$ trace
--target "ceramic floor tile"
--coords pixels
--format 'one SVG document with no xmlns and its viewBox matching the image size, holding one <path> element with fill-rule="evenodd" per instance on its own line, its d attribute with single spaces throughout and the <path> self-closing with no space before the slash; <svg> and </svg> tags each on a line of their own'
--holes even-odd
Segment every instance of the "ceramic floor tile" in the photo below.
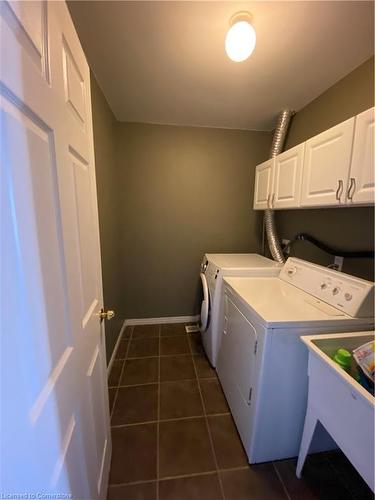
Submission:
<svg viewBox="0 0 375 500">
<path fill-rule="evenodd" d="M 205 355 L 194 355 L 194 362 L 196 367 L 198 378 L 215 378 L 217 377 L 215 369 L 211 367 L 211 366 Z"/>
<path fill-rule="evenodd" d="M 205 406 L 206 414 L 211 414 L 226 413 L 230 411 L 219 381 L 216 379 L 200 379 L 200 385 L 204 401 Z"/>
<path fill-rule="evenodd" d="M 231 415 L 226 415 L 224 416 L 220 416 L 208 417 L 209 424 L 213 441 L 219 469 L 239 467 L 247 465 L 247 458 L 233 421 Z"/>
<path fill-rule="evenodd" d="M 302 473 L 302 477 L 297 486 L 292 475 L 292 470 L 295 475 L 296 459 L 275 462 L 275 466 L 281 475 L 282 478 L 292 500 L 299 498 L 300 494 L 298 488 L 302 488 L 304 492 L 308 491 L 310 495 L 305 498 L 315 498 L 331 500 L 347 499 L 360 500 L 373 500 L 374 496 L 370 489 L 352 465 L 340 450 L 335 451 L 308 455 Z"/>
<path fill-rule="evenodd" d="M 190 354 L 190 350 L 188 341 L 187 337 L 188 336 L 184 337 L 162 337 L 160 347 L 160 355 L 171 355 L 186 354 Z"/>
<path fill-rule="evenodd" d="M 109 486 L 107 500 L 156 500 L 157 496 L 156 495 L 157 482 L 149 482 L 145 483 L 121 486 Z"/>
<path fill-rule="evenodd" d="M 281 478 L 291 500 L 373 500 L 373 494 L 345 456 L 339 451 L 309 455 L 306 461 L 301 481 L 295 477 L 296 459 L 278 461 L 273 464 L 247 465 L 247 459 L 231 417 L 227 415 L 215 416 L 211 414 L 228 411 L 215 371 L 203 354 L 200 334 L 186 334 L 183 324 L 169 325 L 150 325 L 135 328 L 135 337 L 129 346 L 130 356 L 137 359 L 115 360 L 109 378 L 109 402 L 113 403 L 123 365 L 125 369 L 120 383 L 133 386 L 119 389 L 119 397 L 114 414 L 115 422 L 132 422 L 142 420 L 156 419 L 158 402 L 159 340 L 157 332 L 161 331 L 161 343 L 166 350 L 186 348 L 185 340 L 189 341 L 191 351 L 195 355 L 169 355 L 160 358 L 160 373 L 162 382 L 160 386 L 160 406 L 161 418 L 189 417 L 182 420 L 160 422 L 160 446 L 159 463 L 161 476 L 158 500 L 222 500 L 205 418 L 189 418 L 194 414 L 202 414 L 202 409 L 197 384 L 199 383 L 204 400 L 215 451 L 220 468 L 241 467 L 241 470 L 220 470 L 226 500 L 280 500 L 286 497 L 279 478 Z M 110 486 L 107 500 L 156 500 L 157 450 L 157 424 L 137 424 L 111 428 L 113 451 L 109 483 L 122 486 Z M 122 359 L 134 327 L 126 327 L 118 353 Z M 194 359 L 199 379 L 197 382 L 192 359 Z M 164 479 L 176 475 L 187 475 L 182 478 Z"/>
<path fill-rule="evenodd" d="M 196 418 L 192 419 L 180 420 L 168 422 L 160 422 L 159 453 L 159 465 L 160 477 L 168 477 L 177 475 L 190 474 L 201 472 L 206 472 L 215 470 L 215 464 L 211 449 L 210 442 L 205 420 L 204 418 Z"/>
<path fill-rule="evenodd" d="M 129 339 L 131 337 L 132 329 L 133 331 L 133 326 L 127 326 L 124 331 L 123 334 L 122 339 Z"/>
<path fill-rule="evenodd" d="M 158 384 L 153 384 L 151 385 L 146 385 L 127 387 L 121 387 L 118 389 L 118 393 L 113 412 L 111 424 L 114 426 L 119 425 L 157 420 L 158 392 Z"/>
<path fill-rule="evenodd" d="M 283 487 L 273 467 L 272 463 L 266 464 L 255 465 L 243 470 L 231 471 L 224 471 L 220 473 L 222 478 L 224 492 L 226 500 L 287 500 L 287 496 L 284 491 Z"/>
<path fill-rule="evenodd" d="M 191 355 L 180 355 L 176 356 L 160 357 L 160 381 L 170 381 L 188 379 L 194 379 L 196 378 L 193 364 Z"/>
<path fill-rule="evenodd" d="M 164 337 L 183 336 L 187 335 L 186 332 L 184 323 L 179 323 L 177 324 L 165 324 L 161 325 L 161 336 Z"/>
<path fill-rule="evenodd" d="M 157 424 L 144 424 L 125 427 L 112 428 L 112 458 L 109 482 L 111 484 L 117 484 L 156 479 L 157 461 Z"/>
<path fill-rule="evenodd" d="M 349 490 L 346 486 L 340 479 L 334 468 L 331 465 L 325 453 L 319 453 L 317 454 L 308 455 L 302 472 L 302 480 L 311 492 L 319 499 L 336 500 L 356 498 L 351 495 Z M 276 463 L 276 467 L 280 468 L 277 461 Z"/>
<path fill-rule="evenodd" d="M 190 344 L 192 354 L 204 354 L 203 344 L 202 343 L 201 334 L 199 333 L 193 333 L 188 336 Z"/>
<path fill-rule="evenodd" d="M 146 338 L 155 338 L 159 337 L 160 325 L 137 325 L 135 326 L 134 327 L 132 339 Z"/>
<path fill-rule="evenodd" d="M 128 358 L 140 357 L 157 356 L 159 355 L 159 338 L 142 338 L 140 339 L 132 339 L 130 345 L 128 353 Z"/>
<path fill-rule="evenodd" d="M 159 500 L 222 500 L 218 476 L 215 472 L 214 474 L 166 480 L 160 481 L 159 486 Z"/>
<path fill-rule="evenodd" d="M 108 380 L 108 386 L 111 387 L 117 386 L 119 383 L 120 378 L 123 365 L 124 361 L 122 360 L 114 360 Z"/>
<path fill-rule="evenodd" d="M 290 500 L 297 500 L 301 499 L 306 500 L 319 500 L 319 496 L 312 491 L 304 478 L 298 479 L 296 476 L 296 459 L 292 459 L 288 460 L 285 460 L 274 462 L 274 465 L 289 494 Z"/>
<path fill-rule="evenodd" d="M 335 472 L 345 486 L 356 500 L 374 500 L 374 495 L 369 487 L 354 467 L 341 450 L 335 450 L 325 454 L 331 466 L 335 471 Z"/>
<path fill-rule="evenodd" d="M 126 356 L 128 346 L 129 342 L 129 339 L 121 339 L 116 355 L 115 359 L 124 359 Z"/>
<path fill-rule="evenodd" d="M 160 419 L 167 419 L 203 415 L 203 410 L 198 385 L 196 380 L 183 380 L 185 381 L 164 382 L 160 384 Z"/>
<path fill-rule="evenodd" d="M 128 359 L 125 362 L 123 373 L 121 378 L 120 385 L 130 385 L 148 383 L 154 382 L 158 382 L 159 359 L 157 357 L 153 358 Z"/>
</svg>

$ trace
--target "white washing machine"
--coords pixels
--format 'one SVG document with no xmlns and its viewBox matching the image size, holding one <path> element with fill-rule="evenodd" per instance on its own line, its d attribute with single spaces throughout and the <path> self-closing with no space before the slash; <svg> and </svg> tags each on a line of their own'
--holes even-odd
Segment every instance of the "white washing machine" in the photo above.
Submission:
<svg viewBox="0 0 375 500">
<path fill-rule="evenodd" d="M 308 373 L 308 351 L 299 337 L 303 335 L 372 330 L 374 325 L 374 283 L 357 278 L 294 258 L 289 258 L 278 277 L 228 277 L 224 279 L 223 333 L 217 366 L 217 372 L 250 463 L 264 462 L 297 456 L 302 434 L 307 401 Z M 321 451 L 332 448 L 334 444 L 325 431 L 321 427 L 314 437 L 313 451 Z"/>
<path fill-rule="evenodd" d="M 217 356 L 220 343 L 221 333 L 220 318 L 222 318 L 221 309 L 223 304 L 222 287 L 223 277 L 228 276 L 277 276 L 282 266 L 278 263 L 262 256 L 255 254 L 206 254 L 203 259 L 201 266 L 201 271 L 200 275 L 203 289 L 203 299 L 201 307 L 201 315 L 200 328 L 205 352 L 213 367 L 216 367 Z"/>
</svg>

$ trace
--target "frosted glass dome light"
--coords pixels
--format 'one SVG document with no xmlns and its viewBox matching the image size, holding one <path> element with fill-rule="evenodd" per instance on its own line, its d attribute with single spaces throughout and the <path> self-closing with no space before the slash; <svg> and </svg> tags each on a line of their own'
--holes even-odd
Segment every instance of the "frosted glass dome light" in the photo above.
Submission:
<svg viewBox="0 0 375 500">
<path fill-rule="evenodd" d="M 250 18 L 249 14 L 244 20 L 244 14 L 233 16 L 231 24 L 226 36 L 225 43 L 225 49 L 228 56 L 232 61 L 241 62 L 247 59 L 252 53 L 256 44 L 256 34 L 254 29 L 250 22 Z"/>
</svg>

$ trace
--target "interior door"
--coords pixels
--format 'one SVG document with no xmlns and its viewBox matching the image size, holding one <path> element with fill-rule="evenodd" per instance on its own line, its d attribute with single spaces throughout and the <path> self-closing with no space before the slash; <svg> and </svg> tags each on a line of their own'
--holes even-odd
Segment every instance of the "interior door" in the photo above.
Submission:
<svg viewBox="0 0 375 500">
<path fill-rule="evenodd" d="M 274 160 L 270 159 L 256 167 L 255 181 L 254 194 L 254 201 L 253 208 L 255 209 L 264 210 L 270 207 L 270 200 L 272 192 L 273 184 L 273 172 Z"/>
<path fill-rule="evenodd" d="M 1 2 L 1 118 L 2 270 L 1 288 L 2 338 L 2 448 L 2 494 L 28 492 L 67 493 L 78 499 L 105 499 L 111 451 L 105 357 L 104 331 L 98 315 L 102 305 L 102 291 L 91 110 L 89 70 L 65 2 Z"/>
<path fill-rule="evenodd" d="M 301 144 L 282 153 L 275 158 L 273 192 L 271 200 L 271 207 L 276 209 L 279 208 L 295 208 L 299 206 L 303 164 L 304 152 L 304 144 Z"/>
<path fill-rule="evenodd" d="M 348 203 L 353 204 L 373 204 L 375 200 L 375 167 L 374 163 L 375 153 L 374 146 L 375 124 L 375 108 L 371 108 L 358 115 L 356 118 L 354 142 L 353 147 L 353 153 L 348 190 Z"/>
<path fill-rule="evenodd" d="M 351 158 L 355 118 L 354 117 L 308 140 L 305 145 L 305 150 L 302 187 L 301 196 L 301 206 L 320 206 L 341 205 L 346 203 L 346 189 L 349 173 Z"/>
</svg>

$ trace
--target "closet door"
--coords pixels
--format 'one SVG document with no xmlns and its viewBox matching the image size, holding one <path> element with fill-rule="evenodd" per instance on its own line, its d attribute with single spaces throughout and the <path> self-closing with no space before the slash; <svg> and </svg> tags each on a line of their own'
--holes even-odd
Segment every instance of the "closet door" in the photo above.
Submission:
<svg viewBox="0 0 375 500">
<path fill-rule="evenodd" d="M 375 108 L 371 108 L 358 115 L 356 119 L 352 161 L 348 186 L 347 197 L 348 204 L 373 204 L 375 199 L 375 171 L 374 158 Z"/>
<path fill-rule="evenodd" d="M 317 206 L 335 206 L 346 204 L 346 189 L 350 167 L 355 118 L 354 117 L 308 140 L 305 146 L 305 151 L 301 199 L 301 207 Z"/>
<path fill-rule="evenodd" d="M 270 159 L 256 167 L 255 183 L 254 192 L 254 200 L 253 209 L 264 210 L 270 207 L 270 201 L 272 192 L 273 184 L 273 173 L 274 159 Z"/>
<path fill-rule="evenodd" d="M 275 158 L 274 174 L 273 191 L 270 203 L 272 208 L 295 208 L 299 206 L 300 202 L 300 195 L 305 144 L 301 144 L 282 153 Z"/>
</svg>

